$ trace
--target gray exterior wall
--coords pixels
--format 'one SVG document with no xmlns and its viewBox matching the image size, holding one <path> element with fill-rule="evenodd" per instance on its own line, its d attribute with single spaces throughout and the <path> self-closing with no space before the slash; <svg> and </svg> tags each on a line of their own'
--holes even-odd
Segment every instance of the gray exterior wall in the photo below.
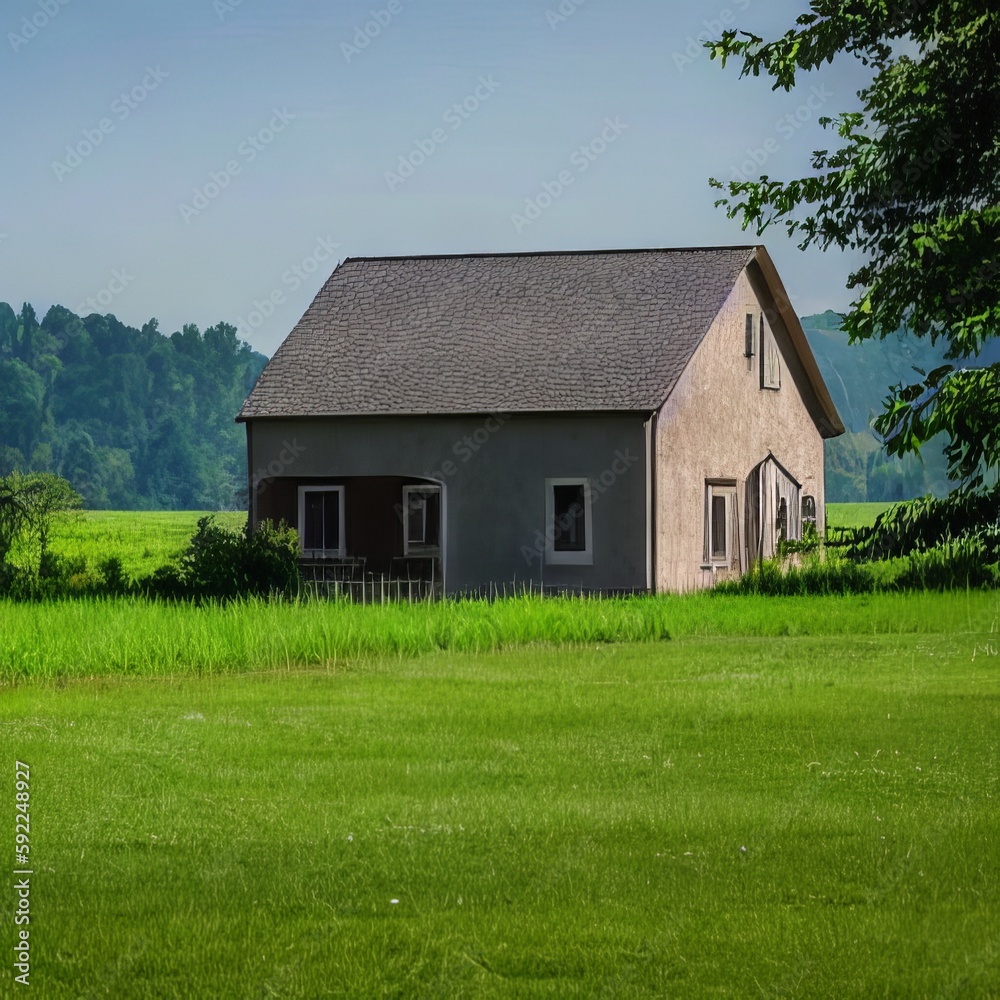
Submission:
<svg viewBox="0 0 1000 1000">
<path fill-rule="evenodd" d="M 446 588 L 450 594 L 516 582 L 585 590 L 646 590 L 651 576 L 648 547 L 646 422 L 640 414 L 576 414 L 567 414 L 279 419 L 257 419 L 247 422 L 251 476 L 260 483 L 258 491 L 284 483 L 285 489 L 273 489 L 271 495 L 289 497 L 294 480 L 340 480 L 355 477 L 400 477 L 404 480 L 430 480 L 443 483 L 444 563 Z M 562 477 L 586 477 L 592 485 L 593 565 L 546 565 L 543 551 L 546 526 L 545 479 Z M 251 498 L 251 518 L 266 508 L 261 495 Z M 283 516 L 294 525 L 298 513 L 285 498 Z"/>
</svg>

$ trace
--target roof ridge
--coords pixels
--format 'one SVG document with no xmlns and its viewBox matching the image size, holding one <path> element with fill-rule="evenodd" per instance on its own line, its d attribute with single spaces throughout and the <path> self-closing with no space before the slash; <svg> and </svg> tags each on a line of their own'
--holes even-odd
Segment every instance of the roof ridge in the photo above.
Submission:
<svg viewBox="0 0 1000 1000">
<path fill-rule="evenodd" d="M 684 253 L 758 250 L 763 244 L 725 245 L 676 247 L 650 247 L 562 250 L 452 253 L 384 255 L 348 257 L 342 263 L 431 260 L 488 259 L 527 257 L 584 256 L 611 256 L 653 253 Z"/>
</svg>

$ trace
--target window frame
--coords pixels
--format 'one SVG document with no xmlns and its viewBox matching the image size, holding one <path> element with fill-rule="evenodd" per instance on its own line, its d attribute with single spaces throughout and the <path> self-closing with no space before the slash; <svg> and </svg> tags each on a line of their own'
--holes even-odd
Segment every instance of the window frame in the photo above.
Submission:
<svg viewBox="0 0 1000 1000">
<path fill-rule="evenodd" d="M 403 548 L 404 556 L 417 555 L 424 555 L 428 556 L 440 554 L 440 540 L 442 528 L 441 521 L 441 502 L 442 490 L 439 484 L 408 484 L 403 487 Z M 435 494 L 438 498 L 438 536 L 439 540 L 437 544 L 429 544 L 424 540 L 411 540 L 410 535 L 410 497 L 415 495 L 425 498 L 422 506 L 423 510 L 423 518 L 424 538 L 426 538 L 427 518 L 427 510 L 426 497 Z"/>
<path fill-rule="evenodd" d="M 551 477 L 545 479 L 545 537 L 546 541 L 545 560 L 546 565 L 569 565 L 574 566 L 593 565 L 593 545 L 592 492 L 588 477 Z M 584 502 L 584 549 L 575 551 L 557 550 L 554 545 L 558 534 L 555 522 L 555 486 L 582 486 Z"/>
<path fill-rule="evenodd" d="M 703 568 L 713 570 L 733 568 L 734 562 L 738 565 L 740 561 L 739 548 L 739 514 L 737 481 L 733 479 L 710 479 L 705 481 L 704 508 Z M 719 497 L 725 498 L 725 516 L 726 544 L 723 558 L 717 558 L 713 551 L 714 520 L 713 509 L 713 500 Z"/>
<path fill-rule="evenodd" d="M 298 490 L 298 521 L 299 549 L 303 558 L 322 559 L 346 559 L 345 512 L 345 487 L 341 485 L 299 485 Z M 310 493 L 338 493 L 338 519 L 339 545 L 338 549 L 318 548 L 307 548 L 304 530 L 306 495 Z"/>
</svg>

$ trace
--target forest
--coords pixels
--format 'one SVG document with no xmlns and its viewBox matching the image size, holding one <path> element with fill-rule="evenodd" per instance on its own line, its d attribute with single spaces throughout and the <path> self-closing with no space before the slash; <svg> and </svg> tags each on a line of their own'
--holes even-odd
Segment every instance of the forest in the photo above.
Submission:
<svg viewBox="0 0 1000 1000">
<path fill-rule="evenodd" d="M 235 326 L 223 322 L 202 331 L 190 324 L 166 337 L 154 318 L 136 330 L 110 315 L 78 316 L 62 306 L 52 306 L 40 322 L 28 303 L 17 314 L 9 304 L 0 302 L 0 476 L 15 472 L 52 472 L 67 479 L 82 496 L 87 509 L 154 510 L 226 510 L 246 506 L 246 434 L 233 419 L 268 359 L 238 338 Z"/>
</svg>

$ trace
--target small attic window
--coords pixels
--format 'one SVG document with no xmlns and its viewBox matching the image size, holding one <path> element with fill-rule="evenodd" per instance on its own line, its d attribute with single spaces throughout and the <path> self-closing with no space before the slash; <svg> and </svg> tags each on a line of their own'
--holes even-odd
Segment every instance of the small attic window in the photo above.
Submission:
<svg viewBox="0 0 1000 1000">
<path fill-rule="evenodd" d="M 752 361 L 755 351 L 754 316 L 752 313 L 747 313 L 745 320 L 745 348 L 744 355 L 747 360 L 747 367 L 748 371 L 752 371 Z"/>
</svg>

